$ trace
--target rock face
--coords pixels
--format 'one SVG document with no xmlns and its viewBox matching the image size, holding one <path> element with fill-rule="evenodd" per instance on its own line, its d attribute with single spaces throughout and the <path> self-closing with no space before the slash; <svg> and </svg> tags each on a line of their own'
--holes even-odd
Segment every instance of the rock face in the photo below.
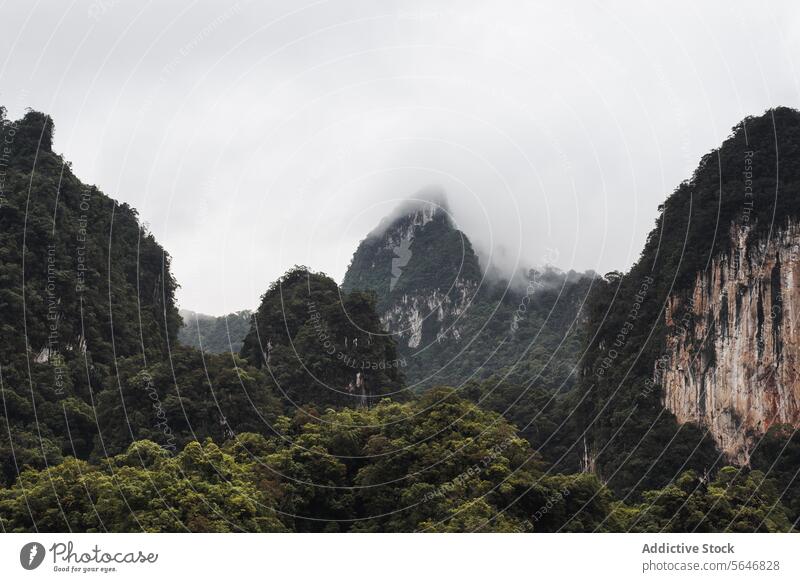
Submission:
<svg viewBox="0 0 800 582">
<path fill-rule="evenodd" d="M 667 339 L 666 356 L 657 363 L 656 375 L 663 387 L 664 405 L 675 414 L 679 422 L 695 422 L 706 426 L 729 459 L 740 464 L 748 464 L 750 448 L 771 425 L 779 423 L 800 424 L 800 287 L 800 223 L 790 222 L 769 239 L 753 243 L 748 240 L 749 227 L 733 226 L 731 251 L 715 258 L 707 270 L 698 274 L 692 291 L 670 298 L 666 311 L 666 322 L 670 329 Z"/>
<path fill-rule="evenodd" d="M 432 336 L 438 342 L 451 338 L 456 341 L 461 339 L 461 331 L 458 320 L 465 311 L 474 297 L 477 287 L 473 281 L 457 280 L 448 294 L 437 288 L 426 294 L 403 294 L 396 303 L 382 314 L 381 321 L 386 329 L 409 348 L 418 348 L 422 343 L 424 331 L 431 330 L 427 335 Z"/>
</svg>

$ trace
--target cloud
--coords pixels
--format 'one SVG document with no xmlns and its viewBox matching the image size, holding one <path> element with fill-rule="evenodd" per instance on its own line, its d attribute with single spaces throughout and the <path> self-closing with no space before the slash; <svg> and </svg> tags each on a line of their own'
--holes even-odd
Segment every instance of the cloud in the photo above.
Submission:
<svg viewBox="0 0 800 582">
<path fill-rule="evenodd" d="M 269 283 L 293 264 L 301 263 L 341 278 L 357 243 L 403 200 L 432 183 L 445 189 L 458 227 L 468 234 L 483 258 L 502 272 L 545 263 L 545 256 L 557 252 L 559 268 L 604 271 L 626 268 L 637 258 L 659 204 L 739 119 L 777 104 L 798 106 L 798 8 L 794 2 L 778 2 L 759 7 L 743 2 L 608 3 L 371 1 L 237 3 L 179 2 L 145 6 L 128 0 L 84 1 L 71 6 L 52 0 L 4 8 L 0 45 L 6 60 L 0 71 L 1 100 L 17 116 L 27 105 L 50 113 L 56 121 L 56 148 L 72 161 L 78 177 L 135 206 L 173 256 L 182 306 L 212 314 L 253 307 Z"/>
</svg>

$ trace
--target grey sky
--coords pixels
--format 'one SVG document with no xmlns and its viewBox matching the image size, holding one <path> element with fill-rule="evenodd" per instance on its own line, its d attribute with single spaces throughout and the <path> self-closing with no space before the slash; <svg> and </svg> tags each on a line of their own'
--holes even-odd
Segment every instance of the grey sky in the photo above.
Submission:
<svg viewBox="0 0 800 582">
<path fill-rule="evenodd" d="M 303 264 L 341 279 L 357 243 L 402 199 L 431 183 L 445 187 L 453 214 L 483 255 L 506 271 L 548 259 L 565 269 L 624 270 L 637 258 L 659 204 L 740 119 L 775 105 L 799 106 L 800 11 L 796 2 L 650 2 L 404 1 L 136 2 L 129 0 L 6 2 L 0 9 L 0 100 L 16 118 L 29 106 L 50 113 L 56 121 L 55 146 L 81 179 L 134 206 L 172 256 L 181 307 L 215 314 L 254 306 L 268 284 L 293 264 Z"/>
</svg>

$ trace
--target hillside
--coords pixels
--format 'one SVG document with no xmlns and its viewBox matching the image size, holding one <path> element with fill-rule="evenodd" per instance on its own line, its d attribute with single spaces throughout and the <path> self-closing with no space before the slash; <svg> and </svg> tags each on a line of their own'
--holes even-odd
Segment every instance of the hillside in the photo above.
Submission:
<svg viewBox="0 0 800 582">
<path fill-rule="evenodd" d="M 401 361 L 396 352 L 394 341 L 384 332 L 375 309 L 374 296 L 356 291 L 347 294 L 331 279 L 323 274 L 314 273 L 303 267 L 295 267 L 270 286 L 253 316 L 250 330 L 244 340 L 240 355 L 269 374 L 274 391 L 283 395 L 288 408 L 309 404 L 319 406 L 370 406 L 387 396 L 403 399 L 405 394 Z"/>
<path fill-rule="evenodd" d="M 115 386 L 114 369 L 120 359 L 130 357 L 157 359 L 166 355 L 176 339 L 180 320 L 174 302 L 175 282 L 170 271 L 170 257 L 139 222 L 135 210 L 104 195 L 96 187 L 84 184 L 71 172 L 70 164 L 52 150 L 54 127 L 49 116 L 32 110 L 17 122 L 5 119 L 5 110 L 0 107 L 0 142 L 4 144 L 0 166 L 0 359 L 4 405 L 0 428 L 14 437 L 0 443 L 0 462 L 4 479 L 11 479 L 24 464 L 40 467 L 67 454 L 88 455 L 96 445 L 94 396 Z"/>
<path fill-rule="evenodd" d="M 780 318 L 763 315 L 777 296 L 795 297 L 798 291 L 792 280 L 776 277 L 771 266 L 787 258 L 783 250 L 800 208 L 800 112 L 786 108 L 778 108 L 740 122 L 720 148 L 703 157 L 695 173 L 668 197 L 637 263 L 626 274 L 610 273 L 594 290 L 587 312 L 590 347 L 583 367 L 580 391 L 587 396 L 581 412 L 588 439 L 586 463 L 619 492 L 664 485 L 688 468 L 704 473 L 723 463 L 751 460 L 760 467 L 770 466 L 761 455 L 776 448 L 759 439 L 769 425 L 750 422 L 735 403 L 737 391 L 750 392 L 748 407 L 758 408 L 772 398 L 768 382 L 758 381 L 745 369 L 765 351 L 778 349 L 768 335 L 776 333 Z M 751 343 L 755 352 L 728 353 L 728 341 L 721 338 L 732 335 Z M 727 361 L 740 368 L 736 383 L 713 383 L 712 378 L 725 378 Z M 693 388 L 684 382 L 693 369 L 698 374 Z M 724 414 L 730 419 L 723 429 L 718 416 Z M 744 442 L 749 442 L 746 458 L 739 453 Z M 787 394 L 781 405 L 792 406 L 792 397 Z M 794 414 L 787 409 L 775 422 Z"/>
</svg>

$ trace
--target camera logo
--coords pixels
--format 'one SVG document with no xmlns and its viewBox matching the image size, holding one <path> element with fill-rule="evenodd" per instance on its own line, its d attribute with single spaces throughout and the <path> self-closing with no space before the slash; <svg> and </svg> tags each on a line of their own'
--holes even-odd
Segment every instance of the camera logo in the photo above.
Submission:
<svg viewBox="0 0 800 582">
<path fill-rule="evenodd" d="M 20 552 L 20 562 L 23 568 L 27 570 L 33 570 L 40 566 L 45 557 L 45 549 L 43 545 L 37 542 L 30 542 L 23 546 Z"/>
</svg>

